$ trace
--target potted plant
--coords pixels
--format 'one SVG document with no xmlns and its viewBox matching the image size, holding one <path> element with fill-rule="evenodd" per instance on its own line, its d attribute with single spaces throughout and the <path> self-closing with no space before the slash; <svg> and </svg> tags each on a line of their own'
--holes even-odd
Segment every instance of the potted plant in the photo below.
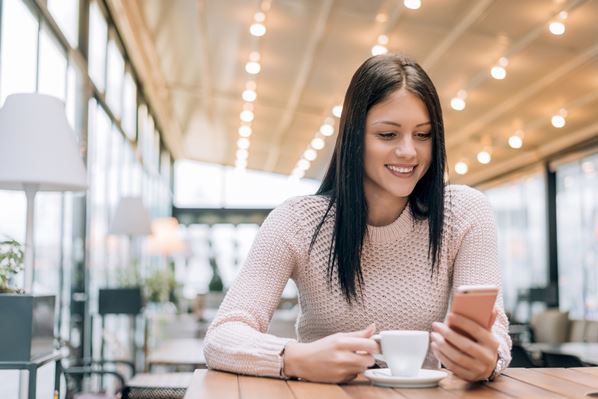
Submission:
<svg viewBox="0 0 598 399">
<path fill-rule="evenodd" d="M 38 295 L 26 294 L 20 289 L 15 287 L 15 277 L 23 270 L 24 246 L 14 239 L 4 239 L 0 244 L 0 312 L 2 323 L 0 330 L 0 361 L 11 362 L 27 362 L 33 359 L 52 353 L 54 349 L 54 319 L 55 299 L 54 295 Z"/>
<path fill-rule="evenodd" d="M 117 288 L 99 288 L 98 311 L 99 315 L 114 314 L 120 314 L 135 315 L 140 314 L 143 304 L 143 300 L 142 289 L 140 283 L 141 279 L 139 275 L 137 262 L 134 262 L 131 267 L 120 271 L 119 281 L 121 286 Z"/>
</svg>

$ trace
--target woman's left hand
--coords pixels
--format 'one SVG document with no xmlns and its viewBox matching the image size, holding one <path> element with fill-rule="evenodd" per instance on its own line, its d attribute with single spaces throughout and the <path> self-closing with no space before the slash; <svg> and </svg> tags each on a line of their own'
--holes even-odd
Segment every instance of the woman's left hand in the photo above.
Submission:
<svg viewBox="0 0 598 399">
<path fill-rule="evenodd" d="M 473 321 L 467 318 L 451 312 L 447 320 L 451 327 L 444 323 L 436 322 L 432 324 L 431 347 L 436 357 L 450 370 L 457 376 L 470 382 L 484 380 L 491 375 L 497 363 L 499 342 L 492 332 Z M 470 338 L 454 330 L 456 329 L 465 332 Z M 496 313 L 494 313 L 490 327 L 494 324 Z"/>
</svg>

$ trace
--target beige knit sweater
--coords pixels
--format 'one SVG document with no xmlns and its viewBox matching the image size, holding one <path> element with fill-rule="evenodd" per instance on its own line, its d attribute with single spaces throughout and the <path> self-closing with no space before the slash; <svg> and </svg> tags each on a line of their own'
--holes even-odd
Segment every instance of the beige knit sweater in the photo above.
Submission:
<svg viewBox="0 0 598 399">
<path fill-rule="evenodd" d="M 401 329 L 430 330 L 432 322 L 445 320 L 451 294 L 456 287 L 466 284 L 501 284 L 497 255 L 496 228 L 492 209 L 488 201 L 480 192 L 466 186 L 452 185 L 446 188 L 445 224 L 439 273 L 431 277 L 428 255 L 428 221 L 416 221 L 407 207 L 397 219 L 389 225 L 380 227 L 368 226 L 362 257 L 364 303 L 347 305 L 335 276 L 332 287 L 327 284 L 326 272 L 328 251 L 333 225 L 332 217 L 324 224 L 312 251 L 308 254 L 311 237 L 327 206 L 327 198 L 320 196 L 308 196 L 292 198 L 273 210 L 260 228 L 247 259 L 236 280 L 229 290 L 205 338 L 204 354 L 209 367 L 244 374 L 264 376 L 280 376 L 282 361 L 281 351 L 290 340 L 267 334 L 269 323 L 288 279 L 293 279 L 299 290 L 300 313 L 295 327 L 299 342 L 310 342 L 334 333 L 361 330 L 374 321 L 378 330 Z M 510 360 L 510 339 L 508 335 L 508 322 L 503 309 L 502 295 L 498 297 L 497 306 L 498 316 L 492 330 L 500 342 L 499 352 L 507 365 Z M 440 365 L 430 350 L 423 367 L 435 368 Z"/>
</svg>

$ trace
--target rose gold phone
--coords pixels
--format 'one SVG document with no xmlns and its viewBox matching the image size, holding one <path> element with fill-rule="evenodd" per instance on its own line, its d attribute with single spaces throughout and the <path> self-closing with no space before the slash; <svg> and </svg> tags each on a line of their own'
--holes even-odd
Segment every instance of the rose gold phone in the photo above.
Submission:
<svg viewBox="0 0 598 399">
<path fill-rule="evenodd" d="M 490 329 L 490 324 L 492 317 L 493 308 L 498 294 L 498 287 L 493 285 L 472 285 L 470 286 L 461 286 L 457 288 L 452 300 L 452 312 L 463 316 L 473 320 L 485 328 Z"/>
</svg>

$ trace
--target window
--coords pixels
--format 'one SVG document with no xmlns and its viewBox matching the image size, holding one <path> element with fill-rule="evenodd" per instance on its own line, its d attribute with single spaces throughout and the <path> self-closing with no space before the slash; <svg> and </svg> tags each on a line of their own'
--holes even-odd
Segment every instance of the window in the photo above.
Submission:
<svg viewBox="0 0 598 399">
<path fill-rule="evenodd" d="M 99 91 L 103 93 L 105 86 L 106 59 L 107 45 L 107 27 L 105 19 L 96 1 L 90 3 L 89 28 L 89 43 L 88 54 L 89 74 Z"/>
<path fill-rule="evenodd" d="M 547 254 L 547 230 L 544 174 L 537 174 L 485 191 L 495 212 L 498 230 L 498 240 L 499 262 L 502 268 L 503 290 L 505 309 L 513 313 L 517 320 L 526 320 L 529 316 L 529 307 L 519 307 L 517 300 L 518 291 L 527 289 L 531 287 L 544 286 L 548 283 Z"/>
<path fill-rule="evenodd" d="M 120 119 L 122 112 L 123 84 L 124 74 L 124 61 L 120 50 L 115 40 L 111 38 L 108 43 L 108 47 L 107 80 L 106 95 L 108 103 L 114 115 Z"/>
<path fill-rule="evenodd" d="M 557 230 L 559 277 L 559 298 L 560 308 L 569 312 L 571 318 L 585 318 L 598 320 L 598 153 L 560 166 L 556 169 L 557 185 Z"/>
<path fill-rule="evenodd" d="M 2 34 L 1 52 L 0 59 L 2 63 L 0 70 L 0 101 L 2 105 L 8 95 L 19 92 L 34 92 L 36 88 L 36 79 L 38 32 L 39 27 L 37 20 L 27 7 L 20 1 L 4 1 L 2 5 Z M 16 40 L 10 38 L 20 38 Z"/>
<path fill-rule="evenodd" d="M 74 48 L 78 46 L 78 38 L 79 28 L 78 24 L 79 12 L 79 0 L 48 0 L 47 6 L 50 13 L 62 32 L 68 40 L 70 44 Z"/>
<path fill-rule="evenodd" d="M 127 137 L 131 140 L 135 140 L 136 136 L 135 132 L 136 124 L 137 94 L 136 92 L 137 88 L 134 80 L 129 70 L 125 74 L 123 92 L 123 104 L 122 127 L 124 130 Z"/>
<path fill-rule="evenodd" d="M 47 27 L 43 26 L 41 31 L 39 55 L 39 77 L 38 92 L 48 94 L 59 98 L 64 101 L 66 96 L 67 63 L 66 54 L 63 48 L 61 48 L 49 31 Z"/>
</svg>

